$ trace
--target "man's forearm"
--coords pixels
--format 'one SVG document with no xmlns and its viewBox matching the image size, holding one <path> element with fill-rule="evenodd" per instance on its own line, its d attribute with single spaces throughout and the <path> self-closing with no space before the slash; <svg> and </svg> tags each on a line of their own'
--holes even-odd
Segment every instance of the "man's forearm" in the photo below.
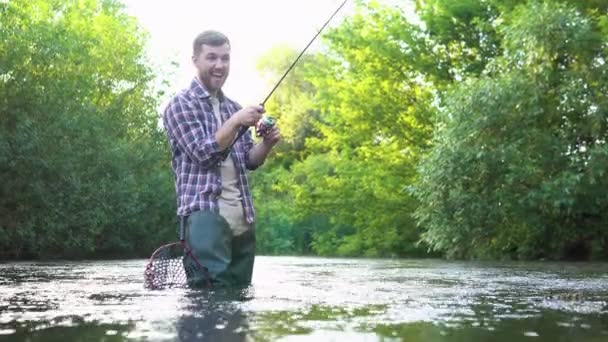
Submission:
<svg viewBox="0 0 608 342">
<path fill-rule="evenodd" d="M 219 146 L 219 150 L 223 151 L 230 147 L 236 136 L 241 126 L 234 118 L 229 118 L 216 132 L 215 137 L 217 142 Z"/>
<path fill-rule="evenodd" d="M 261 142 L 251 148 L 249 152 L 248 164 L 251 168 L 255 168 L 262 165 L 270 152 L 273 146 L 269 146 L 263 142 Z"/>
</svg>

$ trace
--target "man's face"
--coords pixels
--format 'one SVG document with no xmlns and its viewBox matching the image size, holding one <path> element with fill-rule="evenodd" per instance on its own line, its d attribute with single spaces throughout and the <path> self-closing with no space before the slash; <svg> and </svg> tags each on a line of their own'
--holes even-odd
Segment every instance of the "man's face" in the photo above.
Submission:
<svg viewBox="0 0 608 342">
<path fill-rule="evenodd" d="M 193 56 L 193 60 L 194 64 L 197 69 L 199 78 L 203 83 L 206 89 L 211 93 L 216 95 L 225 82 L 229 73 L 230 65 L 230 46 L 226 42 L 226 44 L 219 46 L 202 45 L 201 53 L 197 56 Z"/>
</svg>

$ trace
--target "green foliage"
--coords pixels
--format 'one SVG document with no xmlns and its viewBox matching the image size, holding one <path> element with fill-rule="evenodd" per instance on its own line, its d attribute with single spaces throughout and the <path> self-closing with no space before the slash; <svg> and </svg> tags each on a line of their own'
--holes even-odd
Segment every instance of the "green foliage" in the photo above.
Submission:
<svg viewBox="0 0 608 342">
<path fill-rule="evenodd" d="M 608 258 L 608 213 L 607 74 L 608 5 L 605 1 L 469 0 L 417 0 L 415 22 L 408 21 L 412 14 L 371 1 L 358 1 L 355 13 L 324 34 L 324 50 L 304 56 L 266 105 L 267 111 L 277 117 L 284 137 L 262 169 L 251 175 L 256 208 L 259 251 L 265 254 L 309 254 L 369 257 L 435 255 L 468 258 Z M 174 193 L 165 136 L 158 129 L 158 97 L 151 85 L 156 76 L 143 55 L 146 34 L 118 2 L 110 0 L 28 1 L 0 1 L 0 247 L 3 257 L 69 257 L 145 255 L 161 243 L 174 238 Z M 259 60 L 259 68 L 273 85 L 300 52 L 280 45 Z"/>
<path fill-rule="evenodd" d="M 416 192 L 422 204 L 417 211 L 417 217 L 426 230 L 422 238 L 435 249 L 445 251 L 453 257 L 489 257 L 534 258 L 589 257 L 589 251 L 597 256 L 606 252 L 607 232 L 605 212 L 608 207 L 605 191 L 608 162 L 606 99 L 607 78 L 605 39 L 598 30 L 599 17 L 590 17 L 570 5 L 550 2 L 532 2 L 514 8 L 509 23 L 499 27 L 504 53 L 485 68 L 486 76 L 472 77 L 456 88 L 446 99 L 439 126 L 435 133 L 435 146 L 420 168 L 421 180 Z"/>
<path fill-rule="evenodd" d="M 476 1 L 423 0 L 415 2 L 420 25 L 411 24 L 399 9 L 359 0 L 356 13 L 325 35 L 326 50 L 307 59 L 273 101 L 273 111 L 287 115 L 278 120 L 288 139 L 278 156 L 279 167 L 264 182 L 273 186 L 259 189 L 259 197 L 279 199 L 272 211 L 286 213 L 281 224 L 270 224 L 265 229 L 284 240 L 305 225 L 308 246 L 284 245 L 325 255 L 364 256 L 414 255 L 427 244 L 430 252 L 444 253 L 450 257 L 530 258 L 608 257 L 608 241 L 605 223 L 606 126 L 605 101 L 606 88 L 605 39 L 608 28 L 605 1 Z M 297 52 L 273 51 L 264 64 L 264 70 L 278 76 Z M 271 207 L 261 204 L 261 214 Z M 304 133 L 295 139 L 297 129 Z"/>
<path fill-rule="evenodd" d="M 416 180 L 416 166 L 420 149 L 427 145 L 431 131 L 429 106 L 432 96 L 413 63 L 428 68 L 431 63 L 423 58 L 425 46 L 404 46 L 403 42 L 423 41 L 417 28 L 408 24 L 400 11 L 374 5 L 360 7 L 359 13 L 326 36 L 329 51 L 325 55 L 309 55 L 279 90 L 268 106 L 271 112 L 284 113 L 279 119 L 282 131 L 286 133 L 286 143 L 276 155 L 283 169 L 273 172 L 276 185 L 263 191 L 254 181 L 259 192 L 257 205 L 262 216 L 272 208 L 284 208 L 274 211 L 276 221 L 280 212 L 291 212 L 290 219 L 263 228 L 282 236 L 279 232 L 292 231 L 305 245 L 298 245 L 296 250 L 312 250 L 315 254 L 350 256 L 384 256 L 411 255 L 420 251 L 416 245 L 418 237 L 415 221 L 411 216 L 416 201 L 403 188 Z M 279 75 L 295 57 L 297 52 L 288 53 L 283 49 L 276 49 L 267 59 L 274 63 L 262 62 L 263 70 Z M 266 204 L 269 198 L 280 198 L 280 206 Z"/>
<path fill-rule="evenodd" d="M 4 257 L 79 257 L 95 255 L 119 256 L 148 254 L 154 246 L 169 238 L 169 231 L 174 231 L 171 175 L 166 166 L 168 161 L 163 135 L 157 130 L 157 96 L 149 85 L 154 75 L 145 62 L 143 51 L 146 37 L 133 18 L 125 15 L 122 6 L 115 1 L 11 1 L 0 4 L 0 180 L 0 247 Z"/>
</svg>

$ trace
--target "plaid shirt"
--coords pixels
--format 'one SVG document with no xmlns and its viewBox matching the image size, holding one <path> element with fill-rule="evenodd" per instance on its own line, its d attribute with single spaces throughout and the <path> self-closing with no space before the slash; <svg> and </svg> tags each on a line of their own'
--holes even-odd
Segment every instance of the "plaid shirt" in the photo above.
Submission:
<svg viewBox="0 0 608 342">
<path fill-rule="evenodd" d="M 163 121 L 172 152 L 172 166 L 175 178 L 175 184 L 177 196 L 177 215 L 186 216 L 197 210 L 211 210 L 219 213 L 218 198 L 222 190 L 220 167 L 222 160 L 222 153 L 215 138 L 215 134 L 219 127 L 214 114 L 209 94 L 196 77 L 191 83 L 189 88 L 183 90 L 175 96 L 167 106 L 164 112 Z M 258 167 L 249 163 L 249 152 L 253 145 L 251 134 L 248 130 L 234 145 L 230 156 L 234 161 L 238 174 L 238 186 L 241 192 L 246 221 L 253 224 L 255 215 L 246 170 L 252 170 Z M 220 91 L 220 112 L 225 121 L 242 107 L 238 104 L 226 97 Z"/>
</svg>

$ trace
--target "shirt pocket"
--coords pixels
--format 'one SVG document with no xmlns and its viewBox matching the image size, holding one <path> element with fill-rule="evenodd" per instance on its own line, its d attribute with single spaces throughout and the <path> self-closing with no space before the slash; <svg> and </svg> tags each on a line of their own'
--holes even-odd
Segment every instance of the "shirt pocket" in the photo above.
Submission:
<svg viewBox="0 0 608 342">
<path fill-rule="evenodd" d="M 219 127 L 217 127 L 217 123 L 213 111 L 211 104 L 207 101 L 203 101 L 199 99 L 196 103 L 197 117 L 201 123 L 204 132 L 206 136 L 214 134 Z"/>
</svg>

